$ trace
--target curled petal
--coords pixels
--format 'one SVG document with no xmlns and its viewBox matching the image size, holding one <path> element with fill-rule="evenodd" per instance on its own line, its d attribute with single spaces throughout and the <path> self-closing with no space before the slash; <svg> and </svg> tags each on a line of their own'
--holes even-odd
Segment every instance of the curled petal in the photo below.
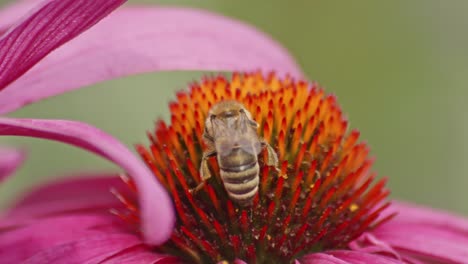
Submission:
<svg viewBox="0 0 468 264">
<path fill-rule="evenodd" d="M 62 179 L 52 182 L 28 192 L 26 196 L 17 202 L 0 221 L 0 229 L 17 227 L 36 220 L 40 217 L 55 215 L 71 214 L 77 212 L 82 213 L 86 212 L 90 213 L 95 212 L 107 213 L 110 208 L 119 208 L 121 203 L 110 191 L 112 187 L 120 192 L 127 190 L 121 179 L 110 174 L 87 174 L 83 173 L 72 176 L 72 178 Z"/>
<path fill-rule="evenodd" d="M 0 37 L 0 91 L 31 68 L 40 60 L 53 50 L 75 37 L 99 21 L 116 8 L 125 2 L 124 0 L 50 0 L 45 3 L 28 17 L 12 28 L 6 33 Z"/>
<path fill-rule="evenodd" d="M 25 158 L 25 151 L 9 148 L 0 147 L 0 182 L 13 173 L 23 162 Z"/>
<path fill-rule="evenodd" d="M 376 254 L 383 254 L 387 256 L 390 256 L 395 259 L 410 264 L 421 264 L 426 263 L 410 256 L 404 254 L 400 254 L 386 242 L 378 239 L 372 234 L 366 232 L 353 242 L 349 244 L 350 249 L 357 251 Z"/>
<path fill-rule="evenodd" d="M 430 208 L 401 203 L 397 203 L 392 207 L 400 213 L 394 219 L 384 224 L 372 232 L 375 237 L 391 246 L 405 257 L 427 260 L 434 262 L 463 263 L 468 259 L 468 220 L 463 217 Z"/>
<path fill-rule="evenodd" d="M 49 55 L 35 67 L 0 93 L 0 113 L 10 112 L 32 102 L 99 82 L 124 76 L 151 71 L 174 70 L 251 71 L 255 70 L 274 71 L 282 75 L 287 73 L 295 77 L 302 76 L 300 69 L 284 48 L 264 34 L 243 23 L 204 11 L 179 8 L 156 8 L 152 7 L 132 8 L 123 8 L 116 11 L 92 28 Z"/>
<path fill-rule="evenodd" d="M 17 3 L 11 4 L 5 7 L 0 7 L 0 35 L 14 24 L 18 22 L 18 19 L 23 17 L 30 12 L 35 8 L 38 8 L 38 1 L 18 1 Z"/>
<path fill-rule="evenodd" d="M 174 223 L 174 214 L 171 200 L 164 188 L 158 183 L 150 170 L 134 155 L 122 144 L 111 136 L 95 128 L 83 123 L 71 121 L 59 120 L 44 120 L 0 118 L 0 135 L 10 135 L 43 138 L 62 142 L 77 146 L 88 150 L 108 159 L 121 166 L 132 178 L 135 182 L 140 194 L 139 200 L 142 211 L 142 225 L 143 233 L 148 243 L 153 244 L 159 244 L 164 242 L 171 234 Z"/>
<path fill-rule="evenodd" d="M 389 245 L 386 242 L 379 240 L 369 233 L 363 233 L 359 238 L 352 242 L 348 245 L 350 249 L 357 251 L 365 252 L 370 253 L 375 253 L 386 254 L 392 256 L 396 259 L 401 260 L 400 255 Z"/>
</svg>

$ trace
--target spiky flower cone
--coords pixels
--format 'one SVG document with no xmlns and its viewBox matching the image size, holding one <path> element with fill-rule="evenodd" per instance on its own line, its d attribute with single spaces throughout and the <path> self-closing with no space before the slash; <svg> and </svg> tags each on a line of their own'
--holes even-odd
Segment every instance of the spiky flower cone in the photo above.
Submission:
<svg viewBox="0 0 468 264">
<path fill-rule="evenodd" d="M 138 151 L 159 181 L 164 185 L 173 198 L 178 218 L 171 240 L 156 250 L 168 252 L 194 263 L 214 263 L 239 259 L 252 263 L 289 263 L 307 253 L 347 247 L 348 243 L 364 232 L 389 219 L 377 219 L 379 215 L 390 203 L 384 201 L 389 193 L 385 188 L 385 179 L 374 183 L 375 174 L 370 172 L 372 161 L 368 156 L 369 150 L 366 144 L 358 143 L 359 131 L 346 132 L 348 125 L 334 96 L 325 94 L 316 84 L 279 78 L 274 73 L 266 77 L 259 73 L 247 74 L 233 74 L 231 81 L 223 77 L 207 78 L 200 83 L 192 84 L 188 92 L 178 92 L 176 101 L 170 104 L 171 122 L 158 121 L 154 133 L 148 133 L 151 144 L 148 148 L 137 146 Z M 215 157 L 208 162 L 213 176 L 206 185 L 200 192 L 193 193 L 189 191 L 200 183 L 199 168 L 204 147 L 202 136 L 207 112 L 213 104 L 227 99 L 240 101 L 252 114 L 253 118 L 260 125 L 258 132 L 277 152 L 280 172 L 271 167 L 265 165 L 266 151 L 259 154 L 260 174 L 259 191 L 250 207 L 241 207 L 229 199 L 219 175 L 219 168 Z M 120 216 L 137 223 L 138 206 L 128 199 L 121 197 L 131 209 Z"/>
</svg>

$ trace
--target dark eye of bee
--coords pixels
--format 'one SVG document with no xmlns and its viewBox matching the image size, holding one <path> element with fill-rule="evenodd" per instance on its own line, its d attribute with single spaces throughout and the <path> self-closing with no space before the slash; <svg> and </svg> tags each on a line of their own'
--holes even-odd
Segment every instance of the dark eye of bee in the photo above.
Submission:
<svg viewBox="0 0 468 264">
<path fill-rule="evenodd" d="M 211 115 L 210 118 L 212 120 L 214 120 L 216 117 L 216 115 Z"/>
</svg>

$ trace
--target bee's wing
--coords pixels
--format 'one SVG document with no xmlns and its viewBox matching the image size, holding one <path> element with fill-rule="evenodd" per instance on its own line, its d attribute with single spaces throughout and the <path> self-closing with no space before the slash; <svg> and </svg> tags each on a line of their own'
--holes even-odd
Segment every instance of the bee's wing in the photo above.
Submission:
<svg viewBox="0 0 468 264">
<path fill-rule="evenodd" d="M 261 144 L 256 130 L 258 125 L 255 121 L 249 119 L 244 112 L 241 117 L 239 124 L 240 128 L 239 130 L 240 136 L 238 139 L 240 148 L 249 153 L 254 155 L 258 155 L 261 151 Z M 254 127 L 252 123 L 255 125 Z"/>
<path fill-rule="evenodd" d="M 261 151 L 261 144 L 258 137 L 256 130 L 248 123 L 249 121 L 246 116 L 241 116 L 241 118 L 234 124 L 230 127 L 225 123 L 221 121 L 215 121 L 214 127 L 216 127 L 215 131 L 217 139 L 215 143 L 217 151 L 221 155 L 227 155 L 233 151 L 233 149 L 239 148 L 248 153 L 254 155 L 258 155 Z"/>
<path fill-rule="evenodd" d="M 257 133 L 252 129 L 248 129 L 253 131 L 241 136 L 238 140 L 238 146 L 243 150 L 253 155 L 258 155 L 261 151 L 261 144 L 258 138 L 258 137 Z"/>
</svg>

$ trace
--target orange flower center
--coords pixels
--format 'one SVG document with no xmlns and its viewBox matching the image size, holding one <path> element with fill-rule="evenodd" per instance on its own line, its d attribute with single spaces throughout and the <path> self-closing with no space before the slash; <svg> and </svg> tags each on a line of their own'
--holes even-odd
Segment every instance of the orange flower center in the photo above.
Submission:
<svg viewBox="0 0 468 264">
<path fill-rule="evenodd" d="M 137 149 L 141 156 L 173 198 L 178 218 L 171 239 L 157 250 L 168 252 L 195 263 L 214 263 L 239 259 L 252 263 L 290 263 L 304 254 L 330 249 L 346 248 L 347 244 L 366 231 L 391 218 L 377 220 L 378 216 L 390 203 L 385 201 L 389 193 L 385 188 L 385 179 L 373 183 L 376 174 L 370 172 L 372 161 L 368 156 L 369 150 L 366 144 L 358 143 L 359 131 L 346 132 L 348 125 L 334 96 L 325 94 L 316 84 L 293 80 L 289 78 L 279 79 L 274 73 L 265 77 L 259 73 L 247 74 L 233 74 L 231 80 L 224 77 L 206 78 L 200 83 L 191 84 L 189 91 L 178 92 L 176 101 L 170 104 L 171 122 L 158 121 L 154 133 L 147 134 L 151 143 L 149 148 L 139 145 Z M 213 105 L 224 100 L 234 100 L 242 103 L 259 125 L 258 135 L 273 147 L 279 159 L 279 170 L 266 165 L 267 151 L 263 150 L 258 156 L 259 170 L 259 189 L 250 206 L 240 206 L 230 199 L 224 187 L 216 157 L 210 158 L 208 162 L 212 176 L 199 192 L 191 192 L 201 181 L 199 171 L 202 155 L 206 148 L 203 139 L 204 124 L 208 112 Z M 138 215 L 138 205 L 127 201 L 130 209 L 124 216 L 128 219 L 135 219 Z"/>
</svg>

